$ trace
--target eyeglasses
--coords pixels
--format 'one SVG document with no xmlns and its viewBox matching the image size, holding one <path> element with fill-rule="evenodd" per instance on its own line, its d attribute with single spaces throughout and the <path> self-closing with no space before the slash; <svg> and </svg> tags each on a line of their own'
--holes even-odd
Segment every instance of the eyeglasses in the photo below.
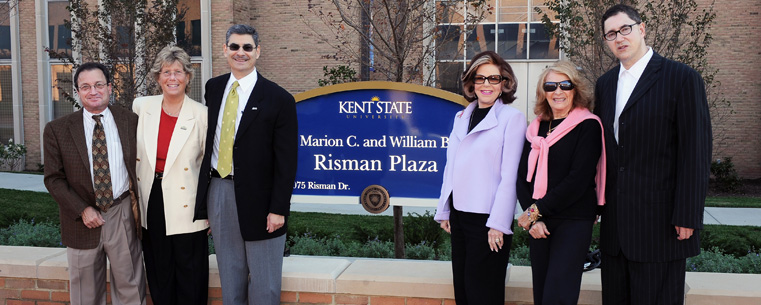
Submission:
<svg viewBox="0 0 761 305">
<path fill-rule="evenodd" d="M 569 80 L 564 80 L 566 81 L 556 82 L 546 82 L 543 84 L 543 88 L 545 92 L 555 92 L 558 87 L 559 86 L 561 90 L 566 91 L 568 91 L 574 89 L 574 84 Z"/>
<path fill-rule="evenodd" d="M 244 44 L 242 47 L 244 51 L 246 52 L 250 52 L 254 50 L 255 46 L 251 44 Z M 241 47 L 241 46 L 236 43 L 232 43 L 228 45 L 228 48 L 232 51 L 238 51 Z"/>
<path fill-rule="evenodd" d="M 487 77 L 487 76 L 478 75 L 474 77 L 474 83 L 477 84 L 483 84 L 487 81 L 487 79 L 490 84 L 499 84 L 504 78 L 500 75 L 492 75 Z"/>
<path fill-rule="evenodd" d="M 86 84 L 79 86 L 78 91 L 83 92 L 88 92 L 92 89 L 90 88 L 96 88 L 97 90 L 101 90 L 105 88 L 108 84 L 106 83 L 99 82 L 92 85 Z"/>
<path fill-rule="evenodd" d="M 642 22 L 638 22 L 630 25 L 624 25 L 617 31 L 611 31 L 604 34 L 604 39 L 608 41 L 612 41 L 615 40 L 619 32 L 622 36 L 626 36 L 628 35 L 632 32 L 633 28 L 632 27 L 636 25 L 638 25 Z"/>
<path fill-rule="evenodd" d="M 186 72 L 182 71 L 165 71 L 160 74 L 165 78 L 171 78 L 171 76 L 173 76 L 177 79 L 182 78 L 180 77 L 185 76 Z"/>
</svg>

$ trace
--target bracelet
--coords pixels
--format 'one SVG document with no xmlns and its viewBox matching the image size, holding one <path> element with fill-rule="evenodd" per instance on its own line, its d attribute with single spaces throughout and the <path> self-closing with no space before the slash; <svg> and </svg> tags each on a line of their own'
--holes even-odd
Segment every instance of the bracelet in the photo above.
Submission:
<svg viewBox="0 0 761 305">
<path fill-rule="evenodd" d="M 543 216 L 539 213 L 539 211 L 537 207 L 536 204 L 532 204 L 528 209 L 528 218 L 532 225 L 540 218 Z"/>
</svg>

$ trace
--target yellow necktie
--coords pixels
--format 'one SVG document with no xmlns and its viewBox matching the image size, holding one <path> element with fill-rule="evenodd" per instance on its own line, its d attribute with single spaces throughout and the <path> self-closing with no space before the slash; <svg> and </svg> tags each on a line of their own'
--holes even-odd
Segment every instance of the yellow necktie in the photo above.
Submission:
<svg viewBox="0 0 761 305">
<path fill-rule="evenodd" d="M 235 135 L 235 129 L 238 107 L 239 98 L 236 89 L 239 85 L 237 81 L 235 81 L 228 95 L 224 109 L 223 117 L 220 135 L 219 151 L 217 170 L 221 178 L 228 176 L 231 172 L 232 158 L 232 151 Z"/>
</svg>

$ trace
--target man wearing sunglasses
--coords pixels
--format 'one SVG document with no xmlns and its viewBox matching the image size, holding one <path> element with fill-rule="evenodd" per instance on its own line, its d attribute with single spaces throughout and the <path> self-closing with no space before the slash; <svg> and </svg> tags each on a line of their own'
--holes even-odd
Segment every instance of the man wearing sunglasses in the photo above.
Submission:
<svg viewBox="0 0 761 305">
<path fill-rule="evenodd" d="M 712 143 L 711 125 L 703 79 L 696 71 L 686 65 L 662 57 L 645 44 L 646 27 L 635 8 L 618 4 L 607 10 L 602 19 L 603 37 L 612 53 L 620 60 L 620 65 L 600 77 L 597 82 L 595 95 L 598 106 L 595 111 L 603 122 L 606 140 L 607 163 L 606 204 L 601 217 L 602 283 L 603 304 L 684 304 L 684 297 L 686 257 L 696 256 L 700 252 L 698 230 L 702 228 L 704 203 L 708 183 Z"/>
<path fill-rule="evenodd" d="M 296 173 L 297 155 L 297 118 L 294 98 L 286 90 L 259 74 L 255 66 L 260 54 L 259 35 L 253 27 L 246 25 L 234 25 L 228 29 L 223 51 L 232 72 L 210 79 L 206 84 L 204 97 L 208 108 L 209 122 L 204 157 L 200 172 L 195 219 L 209 219 L 218 262 L 224 304 L 280 304 L 280 299 L 283 256 L 287 220 L 290 210 L 290 200 Z"/>
</svg>

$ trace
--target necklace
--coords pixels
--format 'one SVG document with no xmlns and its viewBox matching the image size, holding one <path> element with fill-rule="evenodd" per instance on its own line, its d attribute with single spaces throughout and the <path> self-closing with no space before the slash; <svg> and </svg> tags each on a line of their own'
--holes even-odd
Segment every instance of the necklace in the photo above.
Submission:
<svg viewBox="0 0 761 305">
<path fill-rule="evenodd" d="M 167 113 L 168 115 L 173 117 L 178 116 L 179 113 L 182 107 L 182 101 L 180 104 L 177 110 L 173 112 L 168 111 L 165 103 L 162 100 L 162 107 L 163 111 Z"/>
<path fill-rule="evenodd" d="M 546 136 L 550 136 L 550 135 L 555 128 L 557 128 L 557 126 L 553 127 L 552 126 L 552 121 L 554 120 L 550 120 L 549 125 L 549 130 L 547 131 Z"/>
</svg>

